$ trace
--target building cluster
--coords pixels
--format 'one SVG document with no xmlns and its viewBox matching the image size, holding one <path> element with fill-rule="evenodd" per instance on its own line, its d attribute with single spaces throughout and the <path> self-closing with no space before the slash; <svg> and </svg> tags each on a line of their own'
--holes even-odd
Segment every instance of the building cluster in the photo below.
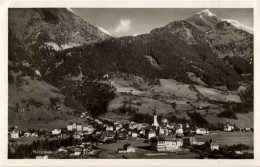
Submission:
<svg viewBox="0 0 260 167">
<path fill-rule="evenodd" d="M 129 123 L 123 123 L 106 119 L 94 119 L 84 112 L 79 116 L 86 119 L 85 123 L 72 122 L 66 125 L 66 128 L 55 128 L 44 136 L 46 137 L 67 138 L 72 136 L 73 138 L 81 141 L 81 144 L 66 147 L 62 147 L 57 150 L 57 154 L 61 157 L 65 156 L 74 157 L 93 155 L 99 150 L 97 146 L 101 143 L 110 143 L 117 142 L 117 140 L 123 140 L 130 139 L 134 140 L 138 138 L 146 138 L 145 142 L 150 142 L 150 148 L 155 151 L 162 152 L 173 152 L 181 150 L 185 147 L 187 138 L 190 146 L 200 146 L 205 145 L 212 150 L 219 150 L 219 144 L 213 140 L 200 140 L 200 138 L 204 139 L 203 135 L 210 133 L 208 129 L 189 125 L 188 123 L 183 124 L 171 123 L 164 117 L 159 123 L 156 111 L 158 110 L 154 109 L 153 124 L 139 123 L 132 121 L 127 122 Z M 37 137 L 40 135 L 35 132 L 26 131 L 23 133 L 16 127 L 8 133 L 9 138 L 15 139 L 21 137 Z M 136 148 L 130 145 L 126 145 L 123 149 L 118 149 L 118 153 L 132 153 L 136 151 Z M 235 125 L 226 124 L 223 128 L 223 131 L 231 132 L 235 130 Z M 41 159 L 46 159 L 46 153 L 38 153 L 36 158 Z M 194 135 L 202 135 L 201 137 L 195 138 Z M 88 142 L 82 142 L 86 137 Z"/>
</svg>

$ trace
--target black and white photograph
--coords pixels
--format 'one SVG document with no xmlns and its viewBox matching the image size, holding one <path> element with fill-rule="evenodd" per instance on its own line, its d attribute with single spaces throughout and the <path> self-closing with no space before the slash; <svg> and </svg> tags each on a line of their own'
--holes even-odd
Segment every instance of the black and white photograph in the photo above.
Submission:
<svg viewBox="0 0 260 167">
<path fill-rule="evenodd" d="M 1 134 L 7 138 L 7 159 L 116 159 L 154 159 L 246 159 L 253 160 L 255 156 L 254 134 L 255 130 L 254 119 L 254 8 L 237 8 L 205 7 L 183 8 L 164 7 L 150 8 L 108 7 L 104 8 L 78 7 L 8 7 L 8 105 L 6 134 Z"/>
</svg>

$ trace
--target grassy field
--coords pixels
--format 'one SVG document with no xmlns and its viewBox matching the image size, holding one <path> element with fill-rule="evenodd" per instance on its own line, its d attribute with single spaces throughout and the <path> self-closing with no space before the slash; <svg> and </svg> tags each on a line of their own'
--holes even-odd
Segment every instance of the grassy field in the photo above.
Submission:
<svg viewBox="0 0 260 167">
<path fill-rule="evenodd" d="M 207 88 L 202 86 L 196 85 L 196 89 L 205 97 L 211 100 L 225 102 L 237 102 L 237 103 L 241 102 L 241 100 L 239 96 L 237 95 L 231 95 L 233 94 L 227 95 L 221 94 L 221 91 L 211 88 Z"/>
<path fill-rule="evenodd" d="M 64 120 L 55 120 L 51 121 L 48 123 L 41 123 L 37 122 L 35 123 L 31 122 L 28 122 L 26 125 L 25 123 L 19 124 L 9 124 L 9 127 L 16 126 L 21 130 L 32 129 L 37 129 L 50 131 L 54 128 L 66 128 L 68 123 L 72 122 L 76 122 L 84 124 L 82 125 L 87 124 L 85 121 L 87 119 L 81 118 L 74 118 L 66 121 Z"/>
<path fill-rule="evenodd" d="M 195 138 L 200 141 L 205 141 L 210 139 L 214 139 L 215 140 L 221 145 L 228 145 L 239 144 L 239 143 L 248 145 L 253 146 L 254 144 L 254 137 L 252 132 L 213 132 L 211 133 L 206 135 L 200 136 L 202 135 L 196 135 Z"/>
<path fill-rule="evenodd" d="M 16 142 L 13 143 L 15 144 L 19 144 L 17 145 L 26 144 L 32 144 L 34 140 L 35 141 L 40 140 L 45 140 L 45 138 L 37 137 L 38 138 L 34 137 L 27 137 L 29 138 L 25 137 L 21 137 L 17 139 L 11 139 Z"/>
</svg>

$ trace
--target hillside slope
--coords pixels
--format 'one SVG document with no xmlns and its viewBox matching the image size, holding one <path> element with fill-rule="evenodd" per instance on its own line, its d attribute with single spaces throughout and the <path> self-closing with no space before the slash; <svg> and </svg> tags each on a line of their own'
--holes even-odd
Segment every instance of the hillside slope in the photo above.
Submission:
<svg viewBox="0 0 260 167">
<path fill-rule="evenodd" d="M 234 89 L 238 88 L 238 77 L 235 71 L 221 59 L 218 58 L 213 52 L 205 40 L 203 33 L 196 29 L 193 25 L 186 21 L 175 21 L 163 27 L 152 30 L 151 33 L 134 37 L 124 37 L 115 39 L 111 39 L 98 43 L 86 46 L 69 49 L 59 53 L 55 59 L 63 63 L 57 67 L 54 64 L 50 69 L 51 73 L 45 77 L 46 79 L 54 83 L 60 81 L 70 76 L 79 76 L 81 71 L 84 76 L 90 76 L 95 77 L 102 76 L 107 73 L 123 73 L 132 74 L 149 78 L 172 78 L 185 83 L 193 83 L 188 74 L 189 72 L 193 73 L 209 86 L 226 86 L 230 89 Z"/>
<path fill-rule="evenodd" d="M 51 8 L 27 8 L 9 8 L 9 60 L 14 62 L 19 63 L 23 62 L 28 64 L 32 68 L 37 68 L 42 75 L 48 72 L 48 63 L 55 61 L 54 56 L 56 52 L 73 47 L 97 42 L 111 38 L 111 37 L 99 29 L 99 28 L 92 25 L 85 21 L 81 18 L 68 10 L 64 8 L 55 9 Z"/>
</svg>

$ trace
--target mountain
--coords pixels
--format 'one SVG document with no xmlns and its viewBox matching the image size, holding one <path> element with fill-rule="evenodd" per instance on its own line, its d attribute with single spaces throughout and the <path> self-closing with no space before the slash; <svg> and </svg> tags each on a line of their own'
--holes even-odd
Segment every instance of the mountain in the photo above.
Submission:
<svg viewBox="0 0 260 167">
<path fill-rule="evenodd" d="M 240 97 L 236 95 L 223 95 L 221 91 L 216 89 L 236 91 L 241 89 L 241 79 L 245 73 L 249 79 L 253 66 L 252 60 L 253 54 L 253 35 L 234 26 L 230 23 L 219 18 L 208 10 L 204 10 L 185 20 L 173 21 L 162 27 L 153 29 L 149 34 L 143 34 L 118 38 L 111 37 L 107 31 L 101 28 L 91 25 L 67 9 L 9 9 L 9 59 L 8 74 L 10 94 L 9 107 L 9 117 L 12 122 L 22 122 L 29 121 L 38 123 L 42 121 L 53 121 L 57 119 L 65 121 L 82 112 L 89 111 L 93 116 L 98 116 L 107 112 L 111 101 L 117 98 L 131 97 L 134 91 L 146 93 L 147 103 L 163 98 L 162 103 L 167 106 L 174 101 L 167 102 L 164 98 L 169 95 L 172 100 L 182 101 L 190 108 L 197 108 L 189 104 L 196 99 L 202 102 L 216 103 L 224 111 L 222 104 L 229 100 L 234 103 L 241 103 Z M 122 80 L 113 85 L 115 79 Z M 243 82 L 245 86 L 252 80 Z M 42 117 L 36 117 L 38 112 Z M 170 88 L 171 94 L 166 93 Z M 176 94 L 175 88 L 180 90 Z M 190 95 L 196 94 L 191 99 Z M 171 111 L 175 111 L 171 106 Z M 130 107 L 128 112 L 132 112 Z"/>
<path fill-rule="evenodd" d="M 230 89 L 236 89 L 238 86 L 238 77 L 235 71 L 221 59 L 216 56 L 206 41 L 203 33 L 190 23 L 186 21 L 174 21 L 163 27 L 152 30 L 149 34 L 139 35 L 135 37 L 131 36 L 110 39 L 102 42 L 91 45 L 69 49 L 59 53 L 56 58 L 58 61 L 67 62 L 57 67 L 54 64 L 51 69 L 52 73 L 46 76 L 46 79 L 55 84 L 71 76 L 79 76 L 82 71 L 83 76 L 90 76 L 98 78 L 98 76 L 102 76 L 107 73 L 123 73 L 132 74 L 148 78 L 171 78 L 184 83 L 193 83 L 187 73 L 191 72 L 193 73 L 209 86 L 226 86 Z"/>
<path fill-rule="evenodd" d="M 14 8 L 10 8 L 9 11 L 9 56 L 9 60 L 19 63 L 21 62 L 28 63 L 31 68 L 36 68 L 43 74 L 47 72 L 49 62 L 53 61 L 54 56 L 53 56 L 56 52 L 73 47 L 80 46 L 97 42 L 111 38 L 111 36 L 106 34 L 97 27 L 94 26 L 85 21 L 84 20 L 67 9 L 63 8 L 56 9 L 48 8 L 39 8 L 31 9 L 23 8 L 18 9 Z"/>
<path fill-rule="evenodd" d="M 253 56 L 253 34 L 248 32 L 248 27 L 247 29 L 236 21 L 234 21 L 218 18 L 215 14 L 211 13 L 208 9 L 202 11 L 185 20 L 190 23 L 200 31 L 202 32 L 205 37 L 205 39 L 215 54 L 216 53 L 220 58 L 231 57 L 241 57 L 249 61 Z"/>
</svg>

